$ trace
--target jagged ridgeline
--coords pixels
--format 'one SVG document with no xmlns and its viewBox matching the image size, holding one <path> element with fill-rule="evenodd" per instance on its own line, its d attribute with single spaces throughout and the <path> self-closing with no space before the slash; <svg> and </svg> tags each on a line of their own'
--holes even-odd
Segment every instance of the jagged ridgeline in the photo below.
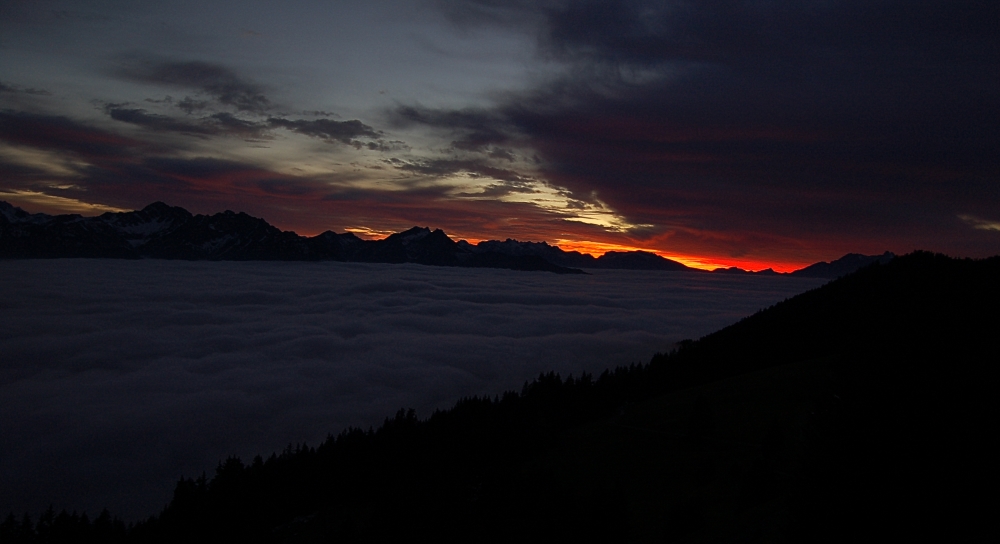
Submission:
<svg viewBox="0 0 1000 544">
<path fill-rule="evenodd" d="M 700 271 L 650 252 L 640 251 L 617 252 L 610 251 L 599 257 L 561 249 L 543 242 L 483 241 L 473 245 L 464 240 L 454 241 L 441 230 L 417 227 L 377 240 L 364 240 L 349 232 L 340 235 L 329 230 L 311 238 L 276 228 L 262 219 L 230 211 L 208 215 L 195 215 L 182 208 L 156 202 L 138 211 L 105 213 L 97 216 L 31 214 L 0 200 L 0 258 L 92 258 L 213 260 L 330 261 L 383 263 L 411 263 L 427 265 L 543 271 L 565 274 L 584 274 L 581 268 L 665 271 Z M 876 261 L 885 262 L 894 256 L 888 252 L 880 256 L 848 255 L 831 263 L 821 262 L 791 273 L 795 276 L 834 278 Z M 747 274 L 751 273 L 734 267 L 715 272 Z M 778 274 L 769 268 L 761 274 Z"/>
<path fill-rule="evenodd" d="M 157 202 L 135 212 L 106 213 L 96 216 L 30 214 L 0 201 L 0 258 L 144 258 L 206 260 L 344 261 L 386 263 L 413 263 L 431 265 L 500 268 L 577 274 L 583 271 L 553 264 L 535 255 L 512 255 L 503 253 L 474 251 L 453 241 L 442 231 L 416 227 L 380 240 L 363 240 L 351 233 L 338 234 L 328 231 L 313 237 L 300 236 L 293 232 L 282 231 L 263 220 L 244 213 L 225 212 L 212 215 L 194 215 L 184 209 Z"/>
<path fill-rule="evenodd" d="M 863 535 L 879 540 L 939 537 L 951 541 L 986 541 L 995 531 L 997 353 L 1000 342 L 1000 259 L 958 260 L 927 253 L 914 253 L 872 266 L 774 306 L 644 364 L 573 378 L 544 373 L 518 391 L 487 398 L 468 398 L 423 420 L 403 409 L 376 430 L 348 429 L 316 446 L 290 446 L 282 453 L 246 460 L 227 458 L 210 474 L 180 480 L 171 501 L 160 514 L 126 528 L 101 517 L 101 524 L 51 512 L 40 521 L 11 516 L 0 528 L 2 542 L 82 542 L 101 533 L 101 542 L 372 542 L 427 541 L 454 542 L 588 542 L 845 541 Z"/>
</svg>

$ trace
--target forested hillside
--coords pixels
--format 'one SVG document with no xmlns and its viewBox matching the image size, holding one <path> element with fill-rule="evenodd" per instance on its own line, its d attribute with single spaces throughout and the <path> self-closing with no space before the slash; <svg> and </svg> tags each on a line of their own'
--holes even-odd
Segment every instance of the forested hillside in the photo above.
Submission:
<svg viewBox="0 0 1000 544">
<path fill-rule="evenodd" d="M 379 542 L 411 540 L 511 542 L 544 541 L 606 542 L 843 541 L 861 536 L 899 540 L 936 533 L 949 540 L 984 540 L 996 534 L 993 524 L 996 447 L 992 444 L 997 412 L 995 393 L 1000 301 L 1000 259 L 960 260 L 919 252 L 874 265 L 776 305 L 644 364 L 576 377 L 543 374 L 517 391 L 490 398 L 469 398 L 424 420 L 403 409 L 376 430 L 348 429 L 315 446 L 296 445 L 265 457 L 225 460 L 210 474 L 182 479 L 163 512 L 128 527 L 103 515 L 93 522 L 75 514 L 48 513 L 38 520 L 11 515 L 0 527 L 1 542 L 186 542 L 196 538 L 224 542 Z"/>
</svg>

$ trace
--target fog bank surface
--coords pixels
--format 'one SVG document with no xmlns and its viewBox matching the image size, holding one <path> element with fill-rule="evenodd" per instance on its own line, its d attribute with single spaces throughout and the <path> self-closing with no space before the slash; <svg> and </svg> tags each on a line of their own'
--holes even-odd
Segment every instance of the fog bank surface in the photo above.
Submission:
<svg viewBox="0 0 1000 544">
<path fill-rule="evenodd" d="M 685 338 L 697 338 L 774 303 L 825 282 L 818 279 L 716 275 L 698 273 L 595 270 L 587 277 L 499 270 L 349 263 L 277 263 L 86 260 L 0 261 L 0 512 L 39 511 L 49 505 L 96 514 L 104 506 L 131 521 L 157 512 L 167 502 L 177 478 L 209 472 L 226 456 L 267 455 L 292 443 L 315 443 L 349 426 L 373 427 L 401 407 L 413 407 L 422 418 L 464 396 L 503 393 L 544 371 L 579 374 L 642 361 Z"/>
</svg>

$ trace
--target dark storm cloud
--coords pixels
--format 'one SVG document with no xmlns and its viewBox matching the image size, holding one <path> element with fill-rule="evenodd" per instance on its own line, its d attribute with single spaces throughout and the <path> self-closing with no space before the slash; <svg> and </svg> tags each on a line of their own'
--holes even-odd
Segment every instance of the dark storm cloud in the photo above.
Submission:
<svg viewBox="0 0 1000 544">
<path fill-rule="evenodd" d="M 38 165 L 0 156 L 0 172 L 8 189 L 17 188 L 93 203 L 138 209 L 160 199 L 179 203 L 198 211 L 212 213 L 232 207 L 234 200 L 241 202 L 245 211 L 278 218 L 309 230 L 317 228 L 317 224 L 300 222 L 302 214 L 286 212 L 288 200 L 315 201 L 334 191 L 335 175 L 322 180 L 277 173 L 259 165 L 209 157 L 176 157 L 177 148 L 154 143 L 158 138 L 138 139 L 127 137 L 65 117 L 0 110 L 0 142 L 53 152 L 70 159 L 59 164 L 61 171 L 50 170 Z M 248 139 L 271 139 L 271 123 L 256 123 L 222 112 L 195 119 L 162 115 L 127 105 L 106 103 L 104 110 L 112 120 L 143 127 L 154 133 L 177 133 L 199 137 L 232 136 Z M 382 150 L 406 149 L 402 142 L 378 140 L 362 143 L 351 139 L 352 144 Z M 371 128 L 358 122 L 346 122 L 339 135 L 378 135 Z M 329 219 L 314 215 L 313 222 L 324 226 Z M 299 121 L 271 119 L 301 127 Z M 313 130 L 313 134 L 321 137 L 323 133 Z"/>
<path fill-rule="evenodd" d="M 222 112 L 196 119 L 172 117 L 166 115 L 150 113 L 146 109 L 131 107 L 126 104 L 107 104 L 105 108 L 106 113 L 114 120 L 141 126 L 154 131 L 171 132 L 205 136 L 214 135 L 229 135 L 238 137 L 259 139 L 268 137 L 267 131 L 268 125 L 241 119 L 228 112 Z"/>
<path fill-rule="evenodd" d="M 16 188 L 24 188 L 32 186 L 34 182 L 46 177 L 46 172 L 34 166 L 29 166 L 21 164 L 12 164 L 0 159 L 0 179 L 4 179 L 6 183 L 4 189 Z"/>
<path fill-rule="evenodd" d="M 328 119 L 308 120 L 296 120 L 272 117 L 268 119 L 268 125 L 272 127 L 281 128 L 309 136 L 321 139 L 329 143 L 337 142 L 352 146 L 358 149 L 365 148 L 370 150 L 383 152 L 406 151 L 411 148 L 405 142 L 398 140 L 384 140 L 382 131 L 377 131 L 359 120 L 337 121 Z M 363 142 L 357 138 L 369 139 Z"/>
<path fill-rule="evenodd" d="M 0 351 L 3 363 L 0 368 L 0 511 L 39 511 L 49 506 L 88 511 L 92 517 L 103 507 L 134 520 L 156 513 L 165 504 L 178 477 L 210 472 L 225 456 L 264 454 L 307 440 L 312 445 L 347 426 L 374 426 L 401 407 L 414 407 L 422 418 L 464 396 L 502 393 L 545 371 L 577 374 L 642 361 L 682 339 L 699 337 L 753 312 L 818 284 L 818 280 L 608 271 L 570 278 L 542 273 L 346 263 L 264 263 L 72 260 L 6 262 L 0 269 Z"/>
<path fill-rule="evenodd" d="M 965 239 L 957 214 L 986 215 L 1000 206 L 1000 50 L 1000 3 L 970 1 L 845 2 L 621 1 L 505 4 L 491 1 L 439 2 L 461 24 L 535 24 L 540 55 L 569 65 L 568 75 L 507 98 L 489 110 L 428 111 L 417 108 L 397 108 L 395 118 L 465 135 L 480 134 L 482 144 L 510 141 L 536 149 L 549 179 L 582 195 L 593 191 L 632 222 L 651 223 L 734 241 L 750 229 L 771 240 L 802 232 L 805 245 L 878 238 L 887 223 L 910 237 L 905 241 L 982 254 L 996 250 L 982 234 L 974 243 Z M 732 241 L 726 251 L 752 251 L 752 242 Z"/>
<path fill-rule="evenodd" d="M 371 127 L 358 120 L 336 121 L 328 119 L 308 120 L 293 120 L 273 117 L 268 119 L 268 123 L 273 127 L 279 127 L 313 137 L 329 141 L 336 141 L 350 145 L 355 145 L 358 138 L 378 139 L 381 135 Z"/>
<path fill-rule="evenodd" d="M 149 156 L 156 156 L 170 151 L 154 144 L 123 136 L 64 117 L 11 111 L 0 111 L 0 142 L 43 150 L 62 160 L 54 161 L 60 170 L 54 171 L 39 163 L 23 164 L 14 157 L 0 157 L 0 169 L 5 187 L 23 189 L 71 199 L 84 199 L 87 203 L 139 207 L 162 198 L 155 195 L 160 190 L 170 190 L 172 195 L 183 188 L 192 189 L 188 183 L 153 172 L 143 164 Z"/>
<path fill-rule="evenodd" d="M 60 116 L 49 116 L 0 110 L 0 142 L 69 155 L 79 160 L 60 163 L 66 173 L 56 173 L 35 165 L 0 159 L 0 171 L 8 188 L 26 189 L 87 202 L 137 209 L 157 200 L 167 200 L 212 213 L 232 206 L 233 199 L 265 200 L 272 197 L 319 197 L 316 180 L 280 174 L 257 165 L 208 157 L 181 158 L 174 156 L 174 149 L 126 137 Z M 138 125 L 156 132 L 177 132 L 204 137 L 218 135 L 261 138 L 268 137 L 265 125 L 244 121 L 225 112 L 190 121 L 149 113 L 144 110 L 111 104 L 105 108 L 111 119 Z M 245 204 L 246 211 L 264 211 L 252 202 Z"/>
<path fill-rule="evenodd" d="M 84 172 L 85 177 L 80 183 L 86 185 L 89 197 L 137 209 L 157 200 L 184 202 L 186 206 L 212 213 L 231 207 L 234 199 L 245 202 L 245 211 L 259 213 L 261 202 L 267 203 L 270 197 L 300 197 L 310 195 L 319 195 L 317 182 L 309 178 L 300 178 L 277 173 L 255 165 L 207 157 L 184 158 L 172 157 L 149 157 L 137 163 L 120 165 L 91 167 Z"/>
<path fill-rule="evenodd" d="M 491 158 L 505 160 L 509 162 L 513 162 L 517 159 L 511 150 L 498 147 L 494 147 L 488 151 L 488 156 Z"/>
<path fill-rule="evenodd" d="M 0 110 L 0 140 L 11 144 L 28 146 L 47 150 L 68 151 L 89 159 L 99 159 L 122 158 L 134 155 L 138 150 L 152 150 L 155 146 L 81 123 L 64 116 L 47 115 L 8 110 Z"/>
<path fill-rule="evenodd" d="M 384 140 L 380 139 L 378 140 L 363 143 L 363 147 L 373 151 L 388 152 L 408 151 L 412 148 L 402 140 Z M 355 147 L 359 147 L 356 142 Z"/>
<path fill-rule="evenodd" d="M 84 162 L 65 164 L 74 171 L 66 180 L 74 188 L 59 191 L 50 186 L 59 176 L 48 172 L 42 177 L 37 169 L 16 165 L 0 164 L 6 174 L 5 183 L 12 186 L 29 187 L 51 194 L 73 198 L 86 197 L 88 201 L 137 208 L 172 195 L 173 199 L 193 202 L 206 201 L 224 201 L 236 190 L 233 184 L 237 178 L 244 177 L 248 180 L 279 179 L 284 177 L 256 166 L 209 158 L 173 158 L 171 149 L 104 130 L 61 116 L 52 116 L 5 110 L 0 112 L 0 142 L 60 153 L 69 153 Z M 223 114 L 209 118 L 198 125 L 184 124 L 174 119 L 148 113 L 140 109 L 111 106 L 107 110 L 111 118 L 163 131 L 177 131 L 204 135 L 226 133 L 246 135 L 238 120 L 229 119 Z M 46 182 L 36 187 L 40 180 Z"/>
<path fill-rule="evenodd" d="M 510 182 L 522 182 L 531 181 L 532 179 L 513 170 L 494 167 L 482 161 L 472 160 L 439 159 L 407 161 L 393 158 L 385 161 L 389 164 L 398 169 L 418 174 L 437 177 L 446 177 L 464 172 L 473 177 L 485 177 Z"/>
<path fill-rule="evenodd" d="M 203 121 L 214 127 L 222 133 L 234 135 L 246 138 L 268 138 L 265 125 L 261 123 L 257 123 L 239 118 L 227 112 L 220 112 L 203 119 Z"/>
<path fill-rule="evenodd" d="M 301 196 L 317 194 L 318 187 L 311 179 L 294 177 L 280 174 L 256 166 L 233 161 L 205 157 L 195 158 L 172 158 L 163 157 L 146 159 L 139 168 L 133 170 L 130 177 L 133 184 L 147 180 L 154 183 L 164 179 L 176 184 L 184 183 L 189 186 L 175 192 L 178 198 L 184 198 L 187 192 L 215 192 L 220 200 L 231 199 L 235 193 L 245 198 L 251 198 L 263 196 Z M 108 188 L 109 195 L 114 193 L 114 188 Z M 150 186 L 150 198 L 155 194 Z"/>
<path fill-rule="evenodd" d="M 157 157 L 144 160 L 142 164 L 152 170 L 166 174 L 195 179 L 209 179 L 232 175 L 246 172 L 252 168 L 245 164 L 233 161 L 207 157 L 189 158 Z"/>
<path fill-rule="evenodd" d="M 943 1 L 877 1 L 799 2 L 791 1 L 759 2 L 744 0 L 682 1 L 629 0 L 500 2 L 492 0 L 440 0 L 436 3 L 450 16 L 464 24 L 521 24 L 534 20 L 540 27 L 539 39 L 547 52 L 563 56 L 623 64 L 655 65 L 664 62 L 784 64 L 809 59 L 840 57 L 852 63 L 862 59 L 845 57 L 844 52 L 853 52 L 867 58 L 920 56 L 947 62 L 996 59 L 997 50 L 981 46 L 996 42 L 995 21 L 1000 10 L 995 3 L 979 0 Z"/>
<path fill-rule="evenodd" d="M 50 92 L 44 89 L 28 88 L 18 85 L 10 84 L 6 84 L 0 80 L 0 93 L 9 93 L 34 95 L 43 96 L 51 96 Z"/>
<path fill-rule="evenodd" d="M 417 106 L 400 106 L 389 113 L 390 122 L 397 126 L 403 127 L 417 125 L 427 126 L 445 130 L 457 138 L 452 143 L 453 148 L 469 151 L 489 151 L 488 146 L 506 143 L 512 139 L 511 131 L 515 128 L 504 115 L 499 112 L 483 109 L 473 109 L 453 110 L 428 108 Z"/>
<path fill-rule="evenodd" d="M 198 111 L 202 111 L 210 107 L 210 102 L 205 100 L 196 100 L 190 97 L 186 97 L 176 103 L 177 108 L 190 115 Z"/>
<path fill-rule="evenodd" d="M 262 123 L 240 118 L 228 112 L 221 112 L 201 117 L 177 117 L 154 113 L 126 104 L 111 104 L 105 105 L 105 111 L 112 119 L 140 126 L 153 131 L 174 132 L 198 136 L 210 136 L 225 135 L 256 139 L 271 139 L 270 129 L 281 128 L 330 142 L 338 142 L 355 147 L 385 152 L 410 149 L 404 141 L 382 139 L 382 133 L 358 120 L 338 121 L 327 119 L 309 120 L 271 117 Z M 495 150 L 502 156 L 506 156 L 502 150 Z M 357 138 L 363 138 L 370 141 L 362 141 Z"/>
<path fill-rule="evenodd" d="M 147 60 L 136 62 L 130 62 L 116 71 L 117 76 L 130 80 L 145 83 L 181 88 L 195 89 L 211 97 L 220 104 L 232 107 L 239 111 L 254 113 L 263 113 L 272 108 L 272 103 L 266 95 L 262 86 L 242 78 L 229 68 L 217 64 L 198 61 L 177 62 L 173 61 Z M 187 98 L 179 103 L 180 108 L 190 112 L 206 108 L 205 102 Z"/>
<path fill-rule="evenodd" d="M 433 4 L 439 7 L 450 20 L 459 25 L 500 25 L 522 27 L 539 21 L 543 17 L 545 12 L 566 4 L 566 0 L 553 1 L 549 0 L 432 0 Z"/>
<path fill-rule="evenodd" d="M 114 120 L 132 124 L 159 131 L 170 131 L 194 134 L 211 134 L 215 132 L 202 124 L 189 122 L 185 120 L 158 114 L 150 114 L 144 109 L 126 107 L 128 105 L 110 104 L 105 107 L 106 113 Z"/>
</svg>

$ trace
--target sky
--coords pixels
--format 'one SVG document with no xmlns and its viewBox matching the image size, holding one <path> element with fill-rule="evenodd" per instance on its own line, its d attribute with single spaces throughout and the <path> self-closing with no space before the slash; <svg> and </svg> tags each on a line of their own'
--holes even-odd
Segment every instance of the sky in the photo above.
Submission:
<svg viewBox="0 0 1000 544">
<path fill-rule="evenodd" d="M 600 374 L 606 368 L 648 362 L 654 353 L 667 351 L 679 340 L 703 336 L 765 307 L 825 282 L 812 278 L 604 270 L 570 276 L 539 272 L 355 263 L 194 262 L 64 259 L 0 261 L 0 510 L 0 515 L 42 512 L 47 506 L 96 515 L 104 508 L 133 522 L 161 511 L 179 478 L 211 473 L 219 461 L 235 454 L 247 460 L 305 442 L 312 446 L 350 426 L 368 429 L 402 408 L 414 408 L 421 420 L 469 395 L 499 395 L 544 372 Z"/>
<path fill-rule="evenodd" d="M 306 236 L 329 230 L 379 237 L 417 225 L 443 229 L 455 238 L 541 240 L 598 255 L 609 249 L 645 249 L 695 266 L 790 270 L 852 252 L 876 254 L 924 249 L 967 258 L 1000 254 L 1000 4 L 994 1 L 828 1 L 471 0 L 349 1 L 88 1 L 2 0 L 0 4 L 0 198 L 32 212 L 98 214 L 162 201 L 200 213 L 240 210 Z"/>
</svg>

